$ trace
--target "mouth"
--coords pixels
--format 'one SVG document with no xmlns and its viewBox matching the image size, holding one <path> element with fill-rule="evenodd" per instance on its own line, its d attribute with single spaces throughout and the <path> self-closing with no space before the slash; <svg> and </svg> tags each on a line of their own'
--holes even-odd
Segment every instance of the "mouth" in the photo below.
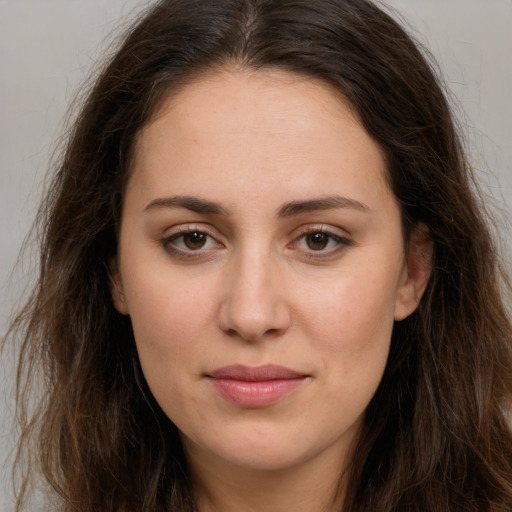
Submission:
<svg viewBox="0 0 512 512">
<path fill-rule="evenodd" d="M 256 367 L 251 367 L 240 365 L 233 365 L 218 369 L 206 375 L 216 392 L 226 400 L 244 408 L 259 408 L 271 405 L 279 401 L 293 392 L 298 388 L 308 379 L 308 375 L 288 368 L 276 365 L 267 365 Z"/>
</svg>

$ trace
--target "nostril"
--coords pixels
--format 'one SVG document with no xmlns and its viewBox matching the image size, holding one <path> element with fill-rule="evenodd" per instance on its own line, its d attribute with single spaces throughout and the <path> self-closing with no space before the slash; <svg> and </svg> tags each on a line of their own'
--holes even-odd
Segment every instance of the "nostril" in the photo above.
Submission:
<svg viewBox="0 0 512 512">
<path fill-rule="evenodd" d="M 250 332 L 246 330 L 234 329 L 229 329 L 225 332 L 229 337 L 234 338 L 238 337 L 251 342 L 256 342 L 261 339 L 270 339 L 278 337 L 283 334 L 284 330 L 275 328 L 271 328 L 262 332 Z"/>
</svg>

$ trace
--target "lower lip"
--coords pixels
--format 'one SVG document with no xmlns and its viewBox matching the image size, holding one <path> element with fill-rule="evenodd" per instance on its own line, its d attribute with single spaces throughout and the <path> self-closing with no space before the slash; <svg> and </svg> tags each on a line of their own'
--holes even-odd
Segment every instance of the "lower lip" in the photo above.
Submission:
<svg viewBox="0 0 512 512">
<path fill-rule="evenodd" d="M 297 389 L 306 379 L 306 377 L 289 379 L 280 379 L 264 381 L 245 381 L 222 378 L 212 378 L 211 380 L 215 389 L 222 397 L 235 404 L 241 407 L 252 408 L 258 408 L 268 406 L 277 402 Z"/>
</svg>

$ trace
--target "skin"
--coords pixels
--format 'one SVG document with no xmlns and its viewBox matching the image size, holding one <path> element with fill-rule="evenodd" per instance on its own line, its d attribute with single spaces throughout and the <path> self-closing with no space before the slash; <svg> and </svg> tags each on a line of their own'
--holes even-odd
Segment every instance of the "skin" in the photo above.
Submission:
<svg viewBox="0 0 512 512">
<path fill-rule="evenodd" d="M 200 511 L 302 511 L 339 510 L 342 493 L 331 501 L 341 474 L 349 462 L 365 410 L 383 376 L 394 322 L 407 317 L 416 307 L 429 277 L 428 244 L 417 229 L 411 237 L 409 254 L 405 254 L 399 206 L 386 181 L 386 169 L 382 153 L 339 94 L 321 82 L 278 71 L 225 70 L 196 79 L 168 97 L 154 119 L 140 132 L 124 201 L 118 260 L 111 280 L 115 308 L 131 317 L 141 364 L 150 389 L 166 414 L 179 428 L 191 469 Z M 278 364 L 305 375 L 297 389 L 265 407 L 243 407 L 221 396 L 208 377 L 215 369 L 235 364 L 256 367 L 266 364 Z"/>
</svg>

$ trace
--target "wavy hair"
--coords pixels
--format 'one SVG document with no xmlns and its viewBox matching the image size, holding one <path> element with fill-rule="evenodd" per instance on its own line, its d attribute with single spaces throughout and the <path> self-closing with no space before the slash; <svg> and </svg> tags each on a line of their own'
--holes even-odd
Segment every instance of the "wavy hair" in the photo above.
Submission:
<svg viewBox="0 0 512 512">
<path fill-rule="evenodd" d="M 39 214 L 40 246 L 40 274 L 31 298 L 13 323 L 9 337 L 22 343 L 18 375 L 18 402 L 22 431 L 18 463 L 29 467 L 22 477 L 16 510 L 24 510 L 31 474 L 38 468 L 62 512 L 196 511 L 185 459 L 176 428 L 154 401 L 141 372 L 129 319 L 114 310 L 109 289 L 109 264 L 115 256 L 123 193 L 129 174 L 134 139 L 168 94 L 204 72 L 234 66 L 255 69 L 275 68 L 321 80 L 335 87 L 356 111 L 365 128 L 386 154 L 389 183 L 401 206 L 405 237 L 418 222 L 427 227 L 433 244 L 433 274 L 417 311 L 394 327 L 389 358 L 382 382 L 369 406 L 349 473 L 344 512 L 421 511 L 503 512 L 512 510 L 512 434 L 507 420 L 512 394 L 512 327 L 505 301 L 511 289 L 497 254 L 485 208 L 478 194 L 449 105 L 434 68 L 399 24 L 372 1 L 363 0 L 161 0 L 132 27 L 94 83 L 71 130 Z"/>
</svg>

